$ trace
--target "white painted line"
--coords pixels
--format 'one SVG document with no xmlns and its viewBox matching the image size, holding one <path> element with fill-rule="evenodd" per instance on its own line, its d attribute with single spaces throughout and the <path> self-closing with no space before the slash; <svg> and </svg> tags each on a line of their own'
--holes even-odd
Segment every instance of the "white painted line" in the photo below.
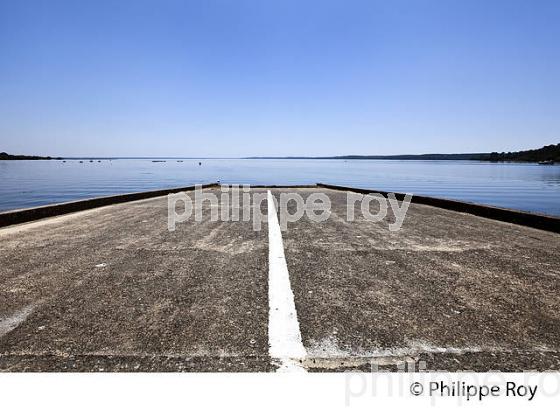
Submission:
<svg viewBox="0 0 560 410">
<path fill-rule="evenodd" d="M 268 223 L 269 245 L 269 322 L 268 326 L 269 344 L 269 353 L 272 358 L 278 360 L 280 364 L 278 371 L 306 371 L 300 361 L 305 358 L 306 352 L 302 342 L 301 334 L 287 267 L 281 233 L 273 197 L 270 191 L 268 191 Z"/>
</svg>

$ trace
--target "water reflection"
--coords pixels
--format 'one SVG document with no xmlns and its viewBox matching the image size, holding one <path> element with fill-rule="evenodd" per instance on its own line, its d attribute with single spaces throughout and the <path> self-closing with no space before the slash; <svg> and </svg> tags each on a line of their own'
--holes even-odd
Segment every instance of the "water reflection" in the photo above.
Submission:
<svg viewBox="0 0 560 410">
<path fill-rule="evenodd" d="M 560 215 L 560 166 L 545 166 L 534 164 L 498 164 L 467 161 L 302 160 L 185 159 L 180 162 L 175 159 L 169 159 L 165 162 L 155 162 L 151 159 L 120 159 L 89 162 L 76 160 L 58 161 L 0 161 L 0 209 L 14 209 L 104 195 L 220 181 L 226 183 L 271 184 L 310 184 L 318 182 L 444 197 L 531 211 Z"/>
</svg>

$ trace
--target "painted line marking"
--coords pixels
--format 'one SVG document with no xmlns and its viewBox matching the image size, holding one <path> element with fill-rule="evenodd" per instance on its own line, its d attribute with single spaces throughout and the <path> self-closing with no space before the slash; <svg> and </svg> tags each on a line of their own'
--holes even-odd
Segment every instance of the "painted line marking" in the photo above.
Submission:
<svg viewBox="0 0 560 410">
<path fill-rule="evenodd" d="M 268 189 L 267 203 L 268 207 L 269 264 L 269 279 L 268 283 L 269 293 L 269 321 L 268 325 L 269 345 L 269 355 L 274 359 L 278 360 L 280 364 L 278 371 L 306 371 L 300 362 L 306 357 L 306 351 L 303 345 L 293 294 L 290 283 L 289 274 L 285 257 L 282 237 L 273 196 Z"/>
</svg>

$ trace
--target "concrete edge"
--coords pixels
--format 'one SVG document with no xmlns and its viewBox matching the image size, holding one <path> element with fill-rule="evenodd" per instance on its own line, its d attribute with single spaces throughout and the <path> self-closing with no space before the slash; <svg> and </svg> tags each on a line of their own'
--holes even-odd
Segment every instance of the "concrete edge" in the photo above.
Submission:
<svg viewBox="0 0 560 410">
<path fill-rule="evenodd" d="M 260 184 L 262 185 L 250 185 L 251 188 L 270 189 L 281 189 L 286 188 L 301 189 L 312 188 L 316 188 L 319 186 L 316 184 L 306 184 L 284 185 L 264 185 Z"/>
<path fill-rule="evenodd" d="M 156 197 L 184 191 L 194 190 L 196 186 L 188 186 L 160 190 L 139 192 L 100 197 L 10 211 L 0 212 L 0 228 L 50 217 L 111 205 Z M 530 227 L 560 234 L 560 218 L 551 216 L 509 209 L 454 200 L 417 195 L 413 195 L 413 202 L 417 203 L 474 215 L 486 218 Z M 253 188 L 313 188 L 322 187 L 328 189 L 348 191 L 364 194 L 375 193 L 386 195 L 391 192 L 371 189 L 365 189 L 319 183 L 304 185 L 249 185 Z M 229 184 L 212 183 L 200 185 L 203 188 L 211 188 Z M 400 193 L 394 193 L 397 200 L 402 200 L 406 194 Z"/>
<path fill-rule="evenodd" d="M 196 185 L 191 186 L 181 187 L 150 191 L 138 192 L 99 197 L 81 200 L 29 208 L 8 211 L 0 213 L 0 228 L 22 223 L 29 222 L 44 218 L 58 216 L 70 213 L 87 210 L 104 206 L 168 195 L 168 194 L 194 190 Z M 200 185 L 203 188 L 210 188 L 220 186 L 216 183 Z"/>
<path fill-rule="evenodd" d="M 494 220 L 516 224 L 556 233 L 560 233 L 560 218 L 552 216 L 509 209 L 454 200 L 417 195 L 413 195 L 412 202 L 474 215 Z M 386 196 L 390 192 L 370 189 L 364 189 L 319 183 L 316 186 L 329 189 L 349 191 L 364 194 L 375 193 L 379 193 Z M 394 193 L 395 197 L 399 200 L 403 199 L 406 194 L 400 193 Z"/>
</svg>

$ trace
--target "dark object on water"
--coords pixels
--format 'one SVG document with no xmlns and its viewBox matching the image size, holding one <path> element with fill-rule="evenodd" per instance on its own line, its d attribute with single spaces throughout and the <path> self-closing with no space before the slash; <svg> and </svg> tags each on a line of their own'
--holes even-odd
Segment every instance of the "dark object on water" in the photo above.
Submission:
<svg viewBox="0 0 560 410">
<path fill-rule="evenodd" d="M 66 160 L 61 161 L 64 163 L 66 163 Z"/>
<path fill-rule="evenodd" d="M 183 160 L 177 160 L 177 162 L 183 162 Z"/>
<path fill-rule="evenodd" d="M 79 161 L 79 163 L 83 163 L 83 161 Z"/>
<path fill-rule="evenodd" d="M 94 160 L 89 160 L 90 163 L 94 162 L 92 161 Z"/>
<path fill-rule="evenodd" d="M 198 163 L 200 167 L 202 164 L 201 162 Z"/>
<path fill-rule="evenodd" d="M 546 160 L 544 161 L 539 161 L 538 164 L 541 165 L 554 165 L 555 162 L 552 160 Z"/>
<path fill-rule="evenodd" d="M 167 162 L 164 160 L 152 160 L 152 162 L 156 163 L 161 162 Z"/>
</svg>

